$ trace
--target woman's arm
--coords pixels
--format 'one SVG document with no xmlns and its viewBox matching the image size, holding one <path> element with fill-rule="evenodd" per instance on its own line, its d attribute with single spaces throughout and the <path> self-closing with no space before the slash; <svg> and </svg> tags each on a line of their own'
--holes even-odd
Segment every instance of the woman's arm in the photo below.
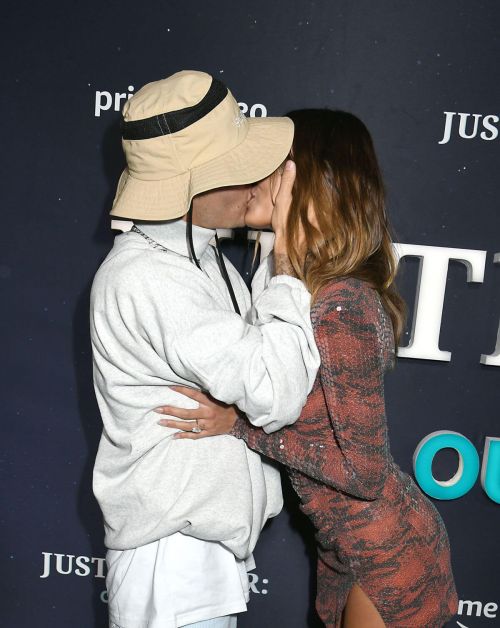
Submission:
<svg viewBox="0 0 500 628">
<path fill-rule="evenodd" d="M 308 408 L 308 419 L 301 417 L 296 424 L 284 429 L 268 438 L 239 421 L 232 431 L 245 439 L 250 447 L 319 481 L 362 499 L 376 499 L 383 488 L 392 459 L 388 447 L 384 395 L 384 377 L 385 369 L 384 352 L 377 328 L 383 323 L 376 292 L 356 279 L 333 283 L 324 290 L 314 309 L 313 318 L 316 341 L 320 355 L 319 387 L 313 394 L 322 394 L 328 414 L 330 430 L 322 417 L 314 418 L 314 409 Z"/>
</svg>

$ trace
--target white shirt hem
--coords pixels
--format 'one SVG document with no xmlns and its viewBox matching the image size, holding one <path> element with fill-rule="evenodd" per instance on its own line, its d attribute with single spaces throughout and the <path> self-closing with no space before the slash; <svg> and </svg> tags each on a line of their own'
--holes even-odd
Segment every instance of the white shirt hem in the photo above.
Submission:
<svg viewBox="0 0 500 628">
<path fill-rule="evenodd" d="M 172 619 L 156 618 L 152 620 L 147 620 L 114 614 L 109 614 L 110 626 L 113 623 L 117 624 L 117 628 L 154 628 L 158 627 L 167 628 L 178 628 L 190 624 L 244 612 L 247 610 L 247 605 L 243 602 L 239 601 L 232 604 L 226 604 L 219 606 L 211 606 L 191 612 L 181 614 Z"/>
</svg>

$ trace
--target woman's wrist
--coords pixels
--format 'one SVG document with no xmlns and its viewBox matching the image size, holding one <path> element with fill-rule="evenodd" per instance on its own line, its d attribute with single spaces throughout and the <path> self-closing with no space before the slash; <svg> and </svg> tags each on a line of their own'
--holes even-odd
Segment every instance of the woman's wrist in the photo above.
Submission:
<svg viewBox="0 0 500 628">
<path fill-rule="evenodd" d="M 284 231 L 277 230 L 279 231 L 275 231 L 275 235 L 274 239 L 273 250 L 275 253 L 282 254 L 287 254 L 287 244 L 285 235 Z"/>
<path fill-rule="evenodd" d="M 274 275 L 287 275 L 293 277 L 297 276 L 293 267 L 291 263 L 287 253 L 282 253 L 278 251 L 274 250 L 273 252 L 274 262 Z"/>
<path fill-rule="evenodd" d="M 237 438 L 243 438 L 244 428 L 246 420 L 242 414 L 238 414 L 238 418 L 235 421 L 229 433 L 231 435 Z"/>
</svg>

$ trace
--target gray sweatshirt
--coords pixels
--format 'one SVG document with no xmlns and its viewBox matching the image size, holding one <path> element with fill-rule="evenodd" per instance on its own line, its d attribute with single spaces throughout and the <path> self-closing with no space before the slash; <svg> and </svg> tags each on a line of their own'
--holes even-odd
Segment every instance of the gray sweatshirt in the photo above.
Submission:
<svg viewBox="0 0 500 628">
<path fill-rule="evenodd" d="M 194 246 L 202 271 L 189 259 L 184 220 L 137 225 L 166 250 L 154 246 L 139 234 L 132 232 L 117 235 L 112 249 L 95 275 L 91 293 L 90 324 L 94 366 L 94 385 L 104 427 L 95 464 L 93 489 L 104 516 L 107 548 L 129 550 L 180 531 L 203 540 L 220 542 L 241 559 L 251 554 L 265 521 L 283 508 L 278 470 L 266 463 L 241 440 L 228 435 L 194 440 L 171 438 L 176 430 L 159 426 L 155 407 L 168 404 L 188 408 L 199 406 L 193 400 L 170 389 L 169 385 L 182 385 L 204 390 L 225 403 L 238 405 L 252 423 L 270 433 L 297 420 L 319 368 L 319 358 L 310 322 L 310 296 L 301 281 L 283 274 L 263 281 L 268 262 L 258 272 L 264 288 L 252 307 L 249 292 L 237 270 L 226 260 L 227 268 L 242 315 L 234 313 L 229 293 L 219 270 L 214 248 L 209 243 L 216 231 L 193 226 Z"/>
</svg>

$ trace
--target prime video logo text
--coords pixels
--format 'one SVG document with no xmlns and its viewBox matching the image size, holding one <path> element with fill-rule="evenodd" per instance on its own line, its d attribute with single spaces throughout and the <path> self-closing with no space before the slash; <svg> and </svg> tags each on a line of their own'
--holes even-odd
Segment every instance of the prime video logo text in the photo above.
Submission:
<svg viewBox="0 0 500 628">
<path fill-rule="evenodd" d="M 133 85 L 129 85 L 126 92 L 95 91 L 94 112 L 95 117 L 100 117 L 102 112 L 109 111 L 121 111 L 124 103 L 134 95 L 135 88 Z M 247 114 L 251 117 L 267 117 L 267 109 L 265 105 L 257 103 L 250 106 L 245 102 L 238 102 L 240 109 L 243 114 Z"/>
</svg>

